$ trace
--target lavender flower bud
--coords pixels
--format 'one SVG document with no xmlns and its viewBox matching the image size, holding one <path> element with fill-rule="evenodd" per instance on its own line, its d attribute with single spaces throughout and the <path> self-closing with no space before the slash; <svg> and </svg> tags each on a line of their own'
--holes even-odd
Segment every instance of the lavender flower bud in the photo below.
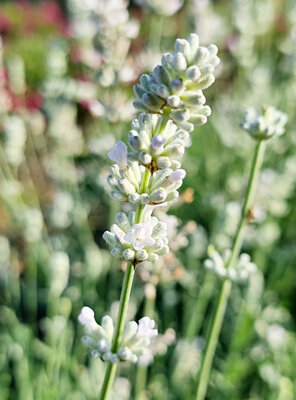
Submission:
<svg viewBox="0 0 296 400">
<path fill-rule="evenodd" d="M 169 158 L 170 157 L 161 156 L 159 157 L 158 157 L 156 161 L 158 168 L 163 169 L 169 168 L 171 166 L 171 162 Z"/>
<path fill-rule="evenodd" d="M 141 197 L 140 194 L 136 193 L 134 193 L 128 196 L 130 197 L 128 198 L 130 203 L 134 204 L 138 204 L 136 203 L 140 202 Z"/>
<path fill-rule="evenodd" d="M 132 354 L 133 354 L 131 350 L 127 347 L 125 347 L 127 346 L 123 347 L 119 349 L 117 354 L 119 358 L 119 359 L 124 360 L 128 360 L 132 358 Z"/>
<path fill-rule="evenodd" d="M 150 111 L 162 113 L 162 108 L 166 101 L 166 106 L 171 107 L 171 116 L 177 125 L 183 129 L 189 131 L 193 130 L 193 121 L 191 121 L 191 115 L 206 115 L 199 109 L 205 102 L 205 97 L 199 92 L 210 86 L 215 80 L 213 73 L 215 68 L 219 63 L 219 59 L 217 56 L 217 47 L 211 44 L 208 48 L 200 47 L 198 36 L 192 33 L 187 40 L 176 39 L 175 48 L 174 53 L 168 53 L 162 56 L 161 66 L 157 66 L 149 77 L 145 75 L 140 79 L 141 83 L 140 88 L 135 86 L 135 94 L 137 98 L 135 106 L 142 110 L 146 106 L 148 112 Z M 205 119 L 201 118 L 198 123 L 206 123 Z M 186 81 L 182 81 L 186 75 Z"/>
<path fill-rule="evenodd" d="M 185 88 L 183 84 L 183 83 L 182 79 L 178 78 L 177 78 L 173 80 L 172 79 L 171 85 L 171 89 L 174 94 L 182 94 L 180 93 L 184 92 Z"/>
<path fill-rule="evenodd" d="M 186 59 L 182 53 L 176 53 L 173 58 L 172 66 L 176 71 L 178 73 L 185 71 L 187 67 L 187 64 Z M 174 90 L 172 84 L 171 83 L 171 87 L 174 92 Z M 182 84 L 182 86 L 182 91 L 184 88 Z M 178 88 L 177 91 L 179 91 Z"/>
<path fill-rule="evenodd" d="M 131 249 L 125 249 L 122 253 L 122 257 L 127 261 L 132 261 L 135 257 L 135 252 Z"/>
<path fill-rule="evenodd" d="M 189 120 L 190 116 L 190 114 L 188 110 L 187 109 L 183 110 L 182 109 L 178 109 L 178 110 L 172 112 L 171 115 L 174 120 L 178 122 L 185 122 Z"/>
<path fill-rule="evenodd" d="M 142 97 L 143 104 L 149 109 L 153 111 L 158 111 L 164 104 L 164 103 L 161 99 L 154 95 L 150 93 L 145 93 Z"/>
<path fill-rule="evenodd" d="M 167 197 L 167 192 L 164 188 L 160 188 L 158 189 L 153 191 L 150 195 L 150 199 L 152 203 L 161 203 L 165 201 Z"/>
<path fill-rule="evenodd" d="M 150 200 L 150 196 L 146 193 L 145 193 L 140 196 L 140 200 L 142 205 L 146 205 L 149 204 Z"/>
<path fill-rule="evenodd" d="M 166 142 L 165 138 L 160 134 L 157 135 L 152 138 L 152 139 L 151 143 L 153 150 L 157 150 L 162 149 L 164 145 Z"/>
<path fill-rule="evenodd" d="M 134 135 L 136 136 L 129 136 L 129 143 L 130 147 L 136 151 L 140 149 L 141 147 L 141 143 L 140 139 L 138 135 Z"/>
<path fill-rule="evenodd" d="M 175 108 L 179 106 L 181 101 L 180 97 L 176 95 L 172 95 L 167 98 L 167 103 L 173 108 Z"/>
<path fill-rule="evenodd" d="M 187 78 L 193 81 L 194 82 L 198 80 L 196 79 L 199 79 L 201 75 L 200 69 L 195 65 L 194 65 L 192 66 L 191 66 L 187 69 L 186 74 Z"/>
<path fill-rule="evenodd" d="M 129 195 L 135 192 L 136 190 L 134 186 L 127 180 L 129 179 L 123 178 L 118 180 L 118 186 L 122 193 L 126 195 Z"/>
<path fill-rule="evenodd" d="M 111 250 L 111 255 L 117 258 L 120 258 L 122 254 L 121 248 L 117 247 L 113 247 Z"/>
<path fill-rule="evenodd" d="M 187 60 L 190 58 L 190 45 L 188 41 L 183 39 L 177 39 L 175 43 L 174 50 L 177 53 L 185 54 L 184 55 Z"/>
<path fill-rule="evenodd" d="M 107 244 L 111 246 L 115 245 L 116 241 L 115 236 L 114 234 L 108 231 L 105 231 L 103 235 L 103 239 L 107 242 Z"/>
<path fill-rule="evenodd" d="M 186 171 L 182 169 L 178 169 L 178 170 L 173 171 L 169 177 L 170 178 L 168 178 L 171 183 L 177 183 L 178 181 L 182 181 L 184 179 L 186 175 Z"/>
<path fill-rule="evenodd" d="M 139 160 L 142 164 L 146 165 L 151 163 L 152 159 L 151 155 L 149 153 L 145 152 L 140 152 L 139 155 Z"/>
<path fill-rule="evenodd" d="M 115 223 L 124 231 L 128 231 L 130 228 L 130 224 L 127 215 L 125 213 L 121 212 L 122 213 L 117 213 L 115 219 Z"/>
<path fill-rule="evenodd" d="M 119 201 L 123 201 L 125 200 L 125 196 L 121 193 L 117 191 L 115 191 L 115 190 L 110 193 L 110 194 L 112 198 Z"/>
<path fill-rule="evenodd" d="M 111 348 L 110 341 L 109 343 L 106 339 L 102 339 L 98 341 L 97 345 L 99 352 L 109 352 Z"/>
<path fill-rule="evenodd" d="M 136 253 L 136 259 L 141 262 L 142 261 L 144 261 L 148 259 L 148 254 L 146 250 L 144 249 L 140 250 L 139 249 Z"/>
</svg>

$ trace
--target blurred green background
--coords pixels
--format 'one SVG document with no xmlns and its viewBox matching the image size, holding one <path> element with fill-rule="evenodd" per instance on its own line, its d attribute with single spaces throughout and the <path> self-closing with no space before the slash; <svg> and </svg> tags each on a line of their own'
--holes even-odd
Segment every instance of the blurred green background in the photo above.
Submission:
<svg viewBox="0 0 296 400">
<path fill-rule="evenodd" d="M 295 333 L 296 261 L 296 5 L 294 0 L 190 0 L 184 1 L 140 0 L 127 3 L 121 0 L 1 1 L 0 5 L 0 322 L 0 400 L 87 400 L 96 398 L 104 375 L 105 363 L 89 358 L 80 341 L 82 330 L 76 321 L 81 308 L 85 304 L 94 309 L 99 320 L 105 313 L 115 314 L 123 275 L 119 262 L 111 257 L 101 236 L 111 225 L 118 206 L 109 196 L 106 180 L 110 163 L 106 154 L 120 138 L 126 139 L 134 115 L 132 87 L 142 73 L 149 72 L 160 62 L 161 54 L 172 49 L 175 39 L 197 31 L 203 45 L 217 44 L 221 61 L 215 83 L 207 92 L 207 102 L 213 110 L 207 125 L 197 128 L 184 159 L 184 168 L 187 172 L 180 200 L 170 208 L 172 251 L 155 269 L 137 271 L 129 313 L 131 319 L 141 317 L 145 311 L 156 319 L 161 336 L 155 347 L 155 363 L 146 371 L 136 371 L 136 366 L 122 365 L 112 395 L 112 399 L 193 400 L 199 369 L 212 311 L 220 284 L 218 279 L 203 269 L 209 243 L 221 251 L 230 248 L 238 221 L 255 143 L 238 126 L 246 108 L 271 104 L 289 115 L 286 135 L 269 142 L 254 205 L 254 221 L 249 225 L 244 248 L 259 268 L 247 285 L 236 286 L 233 291 L 221 334 L 208 393 L 208 400 L 296 400 L 296 337 Z M 143 388 L 143 373 L 147 374 L 147 387 Z"/>
</svg>

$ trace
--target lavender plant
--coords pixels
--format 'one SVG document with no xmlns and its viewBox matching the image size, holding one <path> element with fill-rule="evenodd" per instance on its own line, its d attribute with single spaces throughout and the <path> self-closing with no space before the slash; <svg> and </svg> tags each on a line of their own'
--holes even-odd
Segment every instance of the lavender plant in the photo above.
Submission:
<svg viewBox="0 0 296 400">
<path fill-rule="evenodd" d="M 68 0 L 68 8 L 72 16 L 70 30 L 78 45 L 76 57 L 83 63 L 96 72 L 97 78 L 102 86 L 110 86 L 117 78 L 117 74 L 124 63 L 129 49 L 131 40 L 137 36 L 139 28 L 137 21 L 130 18 L 128 10 L 128 2 L 125 0 L 100 1 L 96 0 L 91 2 L 87 1 Z"/>
<path fill-rule="evenodd" d="M 140 83 L 133 88 L 137 99 L 134 103 L 135 107 L 143 111 L 132 123 L 132 129 L 129 133 L 129 152 L 126 144 L 120 140 L 108 154 L 111 160 L 116 162 L 111 166 L 108 181 L 111 188 L 111 196 L 124 204 L 128 203 L 132 209 L 128 214 L 124 212 L 118 213 L 110 231 L 106 231 L 103 236 L 111 249 L 111 254 L 128 262 L 122 287 L 118 317 L 114 328 L 112 319 L 108 316 L 103 317 L 100 327 L 94 320 L 92 310 L 84 308 L 79 318 L 88 334 L 83 343 L 92 349 L 92 354 L 109 362 L 100 396 L 101 400 L 106 399 L 110 390 L 115 375 L 117 363 L 122 360 L 139 361 L 142 354 L 148 351 L 150 340 L 142 340 L 142 336 L 148 338 L 157 334 L 154 321 L 144 316 L 138 323 L 130 322 L 125 326 L 126 314 L 136 267 L 144 261 L 155 261 L 168 251 L 168 240 L 166 236 L 166 224 L 153 215 L 155 207 L 166 205 L 178 198 L 178 190 L 186 173 L 181 167 L 181 160 L 190 139 L 189 134 L 196 126 L 205 124 L 210 113 L 210 107 L 204 105 L 206 100 L 202 91 L 214 82 L 214 70 L 219 62 L 216 45 L 201 48 L 197 34 L 191 34 L 187 40 L 176 39 L 174 52 L 163 55 L 161 65 L 158 65 L 150 75 L 142 75 Z M 132 351 L 135 345 L 138 351 Z"/>
<path fill-rule="evenodd" d="M 141 0 L 137 1 L 65 0 L 62 14 L 57 0 L 47 2 L 1 2 L 0 125 L 0 399 L 76 400 L 93 399 L 102 384 L 109 361 L 101 362 L 98 357 L 109 357 L 108 352 L 97 353 L 97 342 L 103 339 L 87 330 L 84 339 L 95 356 L 84 358 L 85 351 L 76 332 L 77 316 L 84 303 L 94 308 L 99 318 L 108 313 L 115 322 L 119 303 L 114 301 L 121 274 L 117 269 L 119 259 L 100 247 L 102 232 L 113 223 L 119 202 L 127 216 L 141 204 L 137 194 L 131 195 L 131 203 L 117 184 L 110 190 L 128 200 L 109 202 L 106 155 L 128 128 L 124 124 L 135 118 L 129 88 L 141 73 L 152 70 L 171 41 L 194 27 L 202 43 L 216 43 L 221 49 L 224 61 L 211 105 L 213 116 L 192 140 L 194 144 L 187 152 L 181 167 L 175 165 L 183 156 L 172 157 L 170 169 L 187 170 L 185 185 L 195 192 L 192 206 L 181 203 L 187 190 L 171 208 L 182 222 L 193 220 L 198 224 L 190 236 L 179 225 L 177 237 L 167 230 L 170 252 L 163 255 L 148 253 L 148 259 L 137 263 L 136 272 L 138 283 L 134 288 L 126 319 L 138 321 L 143 315 L 153 319 L 163 335 L 139 339 L 150 344 L 142 357 L 131 342 L 124 351 L 132 357 L 127 361 L 117 361 L 118 375 L 109 394 L 110 400 L 144 399 L 163 400 L 192 399 L 212 321 L 207 311 L 214 309 L 217 291 L 226 278 L 234 279 L 211 373 L 207 397 L 217 400 L 234 399 L 262 399 L 295 400 L 295 321 L 293 296 L 295 291 L 295 189 L 296 177 L 295 140 L 293 133 L 282 139 L 270 140 L 251 213 L 252 220 L 244 231 L 243 252 L 252 255 L 252 261 L 245 254 L 240 261 L 242 268 L 226 268 L 241 212 L 240 195 L 248 184 L 244 169 L 251 159 L 254 141 L 237 133 L 238 115 L 250 106 L 257 108 L 269 98 L 289 115 L 291 128 L 295 125 L 296 6 L 294 0 L 233 0 L 221 3 L 213 0 L 171 1 Z M 126 158 L 145 166 L 132 137 L 143 129 L 132 125 Z M 166 206 L 153 208 L 153 215 L 168 225 L 175 221 L 161 216 L 172 202 Z M 248 112 L 253 132 L 262 122 Z M 158 152 L 154 157 L 158 165 L 168 162 Z M 181 138 L 189 146 L 191 134 Z M 150 154 L 150 143 L 142 150 Z M 174 187 L 166 189 L 173 198 Z M 206 257 L 207 242 L 212 244 Z M 138 365 L 131 365 L 136 355 Z M 139 37 L 135 26 L 140 23 Z M 155 118 L 160 113 L 148 112 Z"/>
<path fill-rule="evenodd" d="M 202 400 L 205 398 L 212 364 L 229 297 L 233 282 L 248 278 L 252 272 L 256 272 L 256 266 L 250 261 L 250 257 L 246 254 L 240 254 L 241 249 L 247 224 L 252 220 L 252 206 L 256 189 L 260 168 L 262 164 L 265 150 L 266 141 L 274 136 L 279 136 L 284 133 L 287 120 L 287 115 L 273 107 L 263 107 L 262 114 L 258 114 L 255 110 L 247 110 L 244 120 L 240 125 L 257 143 L 256 148 L 252 162 L 251 171 L 240 219 L 236 232 L 231 250 L 228 250 L 222 257 L 217 251 L 211 250 L 210 257 L 205 263 L 205 267 L 216 273 L 223 281 L 211 326 L 208 341 L 199 376 L 198 386 L 196 396 L 196 400 Z"/>
</svg>

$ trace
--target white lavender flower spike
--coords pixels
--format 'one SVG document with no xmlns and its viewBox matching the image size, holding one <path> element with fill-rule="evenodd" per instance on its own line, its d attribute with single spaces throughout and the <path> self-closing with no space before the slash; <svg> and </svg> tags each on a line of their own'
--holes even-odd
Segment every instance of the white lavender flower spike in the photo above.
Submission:
<svg viewBox="0 0 296 400">
<path fill-rule="evenodd" d="M 285 133 L 285 126 L 289 117 L 284 113 L 271 106 L 261 108 L 263 113 L 259 114 L 252 108 L 245 113 L 244 120 L 240 125 L 243 129 L 247 131 L 255 140 L 266 140 L 274 136 L 279 136 Z"/>
<path fill-rule="evenodd" d="M 159 169 L 169 168 L 174 169 L 179 168 L 181 164 L 181 160 L 187 146 L 189 139 L 189 134 L 188 132 L 178 128 L 176 124 L 171 120 L 165 120 L 161 115 L 155 114 L 141 113 L 138 118 L 132 121 L 132 129 L 129 133 L 129 144 L 131 151 L 128 156 L 132 160 L 136 160 L 149 168 L 152 172 Z M 145 158 L 142 157 L 146 154 Z"/>
<path fill-rule="evenodd" d="M 209 106 L 204 106 L 205 98 L 202 91 L 213 83 L 214 79 L 213 71 L 219 60 L 216 46 L 212 45 L 207 48 L 199 47 L 199 40 L 197 35 L 191 34 L 187 40 L 177 39 L 174 53 L 165 54 L 162 59 L 162 65 L 157 66 L 151 75 L 141 75 L 140 84 L 133 86 L 136 97 L 135 106 L 145 111 L 132 121 L 132 128 L 129 133 L 128 143 L 131 150 L 128 154 L 127 146 L 121 140 L 108 154 L 111 160 L 117 163 L 111 166 L 109 175 L 107 179 L 111 189 L 111 196 L 121 202 L 129 203 L 138 210 L 144 208 L 142 216 L 146 215 L 145 221 L 135 219 L 135 211 L 127 215 L 122 213 L 117 214 L 116 221 L 112 226 L 110 231 L 106 231 L 103 236 L 110 247 L 112 255 L 131 262 L 134 266 L 143 261 L 153 261 L 168 251 L 168 241 L 166 237 L 166 231 L 155 217 L 146 216 L 150 213 L 145 213 L 145 207 L 149 207 L 168 203 L 177 200 L 179 195 L 178 191 L 186 174 L 185 170 L 181 169 L 181 162 L 186 146 L 190 140 L 189 132 L 193 129 L 194 124 L 199 125 L 206 122 L 206 118 L 210 113 Z"/>
<path fill-rule="evenodd" d="M 146 260 L 153 261 L 159 257 L 159 256 L 168 252 L 168 241 L 166 237 L 166 225 L 158 220 L 156 217 L 151 217 L 148 212 L 144 222 L 138 224 L 134 224 L 135 217 L 135 213 L 132 212 L 128 215 L 119 212 L 116 216 L 116 223 L 111 226 L 111 231 L 106 231 L 103 235 L 104 240 L 106 241 L 111 248 L 111 253 L 115 256 L 121 258 L 134 264 L 135 265 Z"/>
<path fill-rule="evenodd" d="M 236 268 L 228 268 L 227 264 L 228 264 L 231 254 L 231 250 L 226 250 L 222 256 L 215 250 L 213 246 L 209 246 L 209 258 L 205 260 L 204 264 L 205 268 L 209 270 L 215 274 L 222 279 L 229 279 L 235 282 L 242 283 L 248 281 L 249 277 L 257 270 L 257 266 L 252 262 L 250 257 L 248 254 L 242 253 L 239 258 L 237 264 Z"/>
<path fill-rule="evenodd" d="M 129 152 L 125 143 L 120 141 L 108 154 L 109 158 L 116 163 L 110 167 L 110 173 L 107 180 L 111 188 L 111 196 L 123 203 L 128 203 L 131 210 L 128 214 L 121 212 L 116 215 L 115 222 L 108 231 L 104 232 L 103 237 L 110 248 L 112 255 L 128 262 L 122 287 L 117 321 L 114 330 L 109 318 L 105 317 L 98 328 L 96 337 L 84 338 L 84 342 L 91 350 L 91 354 L 113 364 L 123 361 L 137 362 L 145 366 L 153 361 L 153 355 L 149 347 L 151 340 L 158 335 L 154 321 L 147 317 L 142 318 L 138 324 L 130 321 L 123 330 L 135 268 L 141 263 L 148 261 L 153 262 L 169 251 L 167 235 L 167 225 L 152 215 L 155 207 L 164 206 L 178 199 L 178 191 L 187 173 L 181 167 L 182 157 L 190 140 L 190 133 L 196 125 L 204 124 L 211 111 L 209 107 L 204 105 L 206 100 L 202 91 L 214 82 L 213 68 L 219 63 L 216 46 L 212 45 L 207 48 L 200 47 L 198 36 L 192 33 L 187 40 L 176 40 L 174 53 L 163 55 L 162 65 L 157 66 L 151 75 L 141 75 L 140 84 L 133 86 L 136 99 L 134 106 L 143 111 L 132 123 L 128 138 Z M 114 368 L 109 366 L 106 372 L 102 392 L 102 400 L 106 396 L 114 376 Z"/>
<path fill-rule="evenodd" d="M 140 84 L 134 85 L 134 92 L 137 99 L 134 103 L 135 107 L 140 110 L 152 113 L 165 114 L 169 114 L 178 127 L 186 131 L 190 132 L 194 129 L 194 125 L 202 125 L 207 122 L 207 118 L 211 112 L 210 108 L 204 104 L 206 100 L 202 91 L 207 88 L 214 82 L 215 78 L 213 72 L 220 61 L 217 55 L 218 48 L 214 45 L 206 47 L 199 46 L 199 37 L 195 34 L 190 34 L 188 40 L 180 39 L 176 40 L 174 52 L 163 55 L 161 65 L 158 65 L 150 75 L 142 75 L 140 79 Z"/>
<path fill-rule="evenodd" d="M 82 343 L 89 349 L 91 357 L 99 358 L 103 361 L 108 361 L 116 364 L 120 361 L 129 361 L 136 364 L 143 357 L 147 360 L 153 361 L 153 357 L 151 349 L 149 348 L 152 340 L 157 337 L 158 333 L 157 329 L 155 329 L 155 322 L 148 317 L 144 317 L 139 320 L 138 324 L 134 321 L 128 322 L 125 327 L 118 351 L 114 352 L 112 349 L 112 342 L 114 327 L 113 321 L 111 317 L 107 315 L 102 318 L 101 325 L 97 324 L 94 317 L 94 311 L 88 307 L 83 307 L 77 320 L 84 326 L 85 332 L 85 336 L 82 337 Z"/>
<path fill-rule="evenodd" d="M 92 69 L 96 71 L 100 84 L 105 87 L 111 85 L 116 78 L 116 72 L 121 69 L 125 61 L 131 40 L 137 36 L 139 28 L 139 23 L 135 20 L 131 19 L 128 10 L 128 1 L 124 0 L 69 0 L 67 1 L 71 18 L 71 23 L 69 27 L 70 34 L 74 36 L 79 46 L 79 56 L 82 62 Z"/>
<path fill-rule="evenodd" d="M 123 142 L 119 142 L 112 151 L 108 153 L 110 158 L 117 161 L 110 169 L 110 174 L 107 179 L 111 189 L 111 197 L 120 201 L 135 204 L 157 204 L 174 200 L 178 197 L 177 189 L 182 185 L 182 181 L 185 176 L 185 171 L 180 169 L 175 170 L 169 167 L 163 168 L 158 170 L 156 164 L 151 164 L 146 168 L 135 161 L 125 161 L 126 149 Z M 175 162 L 171 162 L 168 157 L 160 156 L 157 160 L 158 165 L 165 164 L 179 169 L 180 163 L 175 160 Z M 148 168 L 150 183 L 144 192 L 141 186 L 147 168 Z M 169 145 L 164 154 L 168 155 L 181 144 Z"/>
</svg>

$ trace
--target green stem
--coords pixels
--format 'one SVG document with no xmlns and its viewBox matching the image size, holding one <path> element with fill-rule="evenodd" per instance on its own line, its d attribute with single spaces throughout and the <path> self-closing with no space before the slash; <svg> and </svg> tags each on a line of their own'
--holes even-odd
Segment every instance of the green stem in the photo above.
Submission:
<svg viewBox="0 0 296 400">
<path fill-rule="evenodd" d="M 265 141 L 259 141 L 256 147 L 255 153 L 253 158 L 247 190 L 242 210 L 241 217 L 237 230 L 234 241 L 232 249 L 232 254 L 228 264 L 229 268 L 236 260 L 239 254 L 240 250 L 242 246 L 244 235 L 244 229 L 247 223 L 249 218 L 249 214 L 253 200 L 257 184 L 260 169 L 264 156 L 265 149 L 266 145 Z"/>
<path fill-rule="evenodd" d="M 232 283 L 230 280 L 224 280 L 220 293 L 212 325 L 211 324 L 210 336 L 208 341 L 206 350 L 202 365 L 199 379 L 199 383 L 196 398 L 196 400 L 204 400 L 206 393 L 213 359 L 217 345 L 220 332 L 224 317 L 227 304 L 231 289 Z"/>
<path fill-rule="evenodd" d="M 147 374 L 148 370 L 147 367 L 143 367 L 137 366 L 136 378 L 135 389 L 135 400 L 141 400 L 145 398 L 144 395 L 147 379 Z"/>
<path fill-rule="evenodd" d="M 117 364 L 115 364 L 109 363 L 107 367 L 103 384 L 101 391 L 100 398 L 100 400 L 104 400 L 107 399 L 109 393 L 112 386 L 113 381 L 115 377 L 117 366 Z"/>
<path fill-rule="evenodd" d="M 120 303 L 117 322 L 114 333 L 112 343 L 112 352 L 115 353 L 118 351 L 120 342 L 121 342 L 125 321 L 131 290 L 133 281 L 134 273 L 134 266 L 130 263 L 128 263 L 127 269 L 125 273 L 122 290 L 120 298 Z"/>
<path fill-rule="evenodd" d="M 193 306 L 194 312 L 192 313 L 191 303 L 189 308 L 190 314 L 189 321 L 187 324 L 185 331 L 185 338 L 192 340 L 196 335 L 198 335 L 202 324 L 203 316 L 205 313 L 213 293 L 215 290 L 215 281 L 210 274 L 206 274 L 205 278 L 200 291 Z"/>
<path fill-rule="evenodd" d="M 211 326 L 210 333 L 200 373 L 198 388 L 197 389 L 196 400 L 204 400 L 206 395 L 212 364 L 218 341 L 227 305 L 231 290 L 232 284 L 231 280 L 226 279 L 223 283 L 219 296 L 214 318 Z M 249 180 L 244 203 L 239 224 L 236 233 L 233 244 L 231 257 L 227 266 L 229 268 L 234 268 L 243 242 L 245 226 L 248 222 L 250 209 L 252 204 L 257 183 L 260 169 L 263 159 L 265 148 L 265 141 L 259 141 L 256 148 L 252 163 Z"/>
<path fill-rule="evenodd" d="M 117 353 L 120 344 L 125 323 L 128 306 L 133 282 L 134 274 L 134 267 L 132 263 L 128 263 L 121 291 L 118 315 L 114 333 L 112 341 L 112 352 Z M 115 375 L 117 367 L 117 364 L 113 364 L 109 363 L 106 372 L 100 396 L 100 400 L 107 400 Z M 141 194 L 145 192 L 149 184 L 150 176 L 150 171 L 146 168 L 140 190 Z M 135 224 L 142 222 L 144 211 L 144 205 L 139 205 L 136 211 L 136 215 Z"/>
</svg>

